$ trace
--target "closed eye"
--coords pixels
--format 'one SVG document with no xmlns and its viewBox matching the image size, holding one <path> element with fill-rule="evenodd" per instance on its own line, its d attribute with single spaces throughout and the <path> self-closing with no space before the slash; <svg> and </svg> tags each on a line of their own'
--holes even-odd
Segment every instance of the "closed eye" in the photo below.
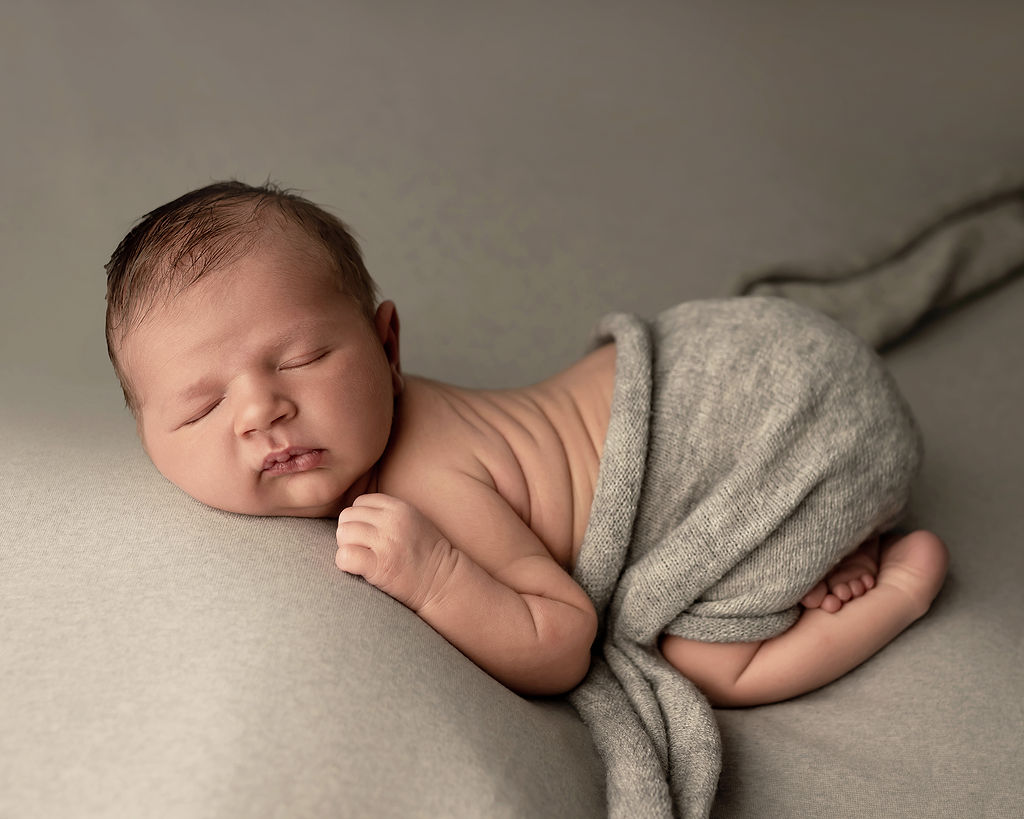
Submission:
<svg viewBox="0 0 1024 819">
<path fill-rule="evenodd" d="M 187 421 L 183 422 L 182 426 L 187 426 L 192 425 L 209 415 L 223 400 L 222 397 L 215 402 L 204 407 L 200 412 L 193 416 Z"/>
<path fill-rule="evenodd" d="M 290 360 L 280 365 L 279 369 L 283 370 L 300 368 L 311 364 L 324 358 L 329 352 L 329 350 L 321 350 L 302 357 Z"/>
</svg>

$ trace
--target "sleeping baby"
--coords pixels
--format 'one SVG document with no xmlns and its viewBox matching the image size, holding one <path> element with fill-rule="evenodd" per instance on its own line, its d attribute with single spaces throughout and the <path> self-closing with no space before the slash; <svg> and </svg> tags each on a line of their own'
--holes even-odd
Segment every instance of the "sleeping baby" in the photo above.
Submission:
<svg viewBox="0 0 1024 819">
<path fill-rule="evenodd" d="M 107 266 L 107 344 L 144 449 L 162 475 L 193 497 L 218 509 L 253 515 L 336 518 L 338 566 L 402 602 L 483 669 L 516 692 L 538 696 L 571 691 L 589 672 L 595 640 L 624 605 L 650 616 L 642 647 L 657 663 L 669 663 L 719 706 L 745 706 L 784 700 L 823 686 L 863 662 L 928 610 L 944 579 L 948 555 L 941 540 L 925 530 L 897 536 L 885 533 L 902 512 L 917 463 L 917 432 L 902 401 L 874 353 L 825 317 L 781 299 L 740 298 L 688 303 L 667 311 L 640 334 L 628 335 L 611 319 L 584 358 L 537 385 L 507 390 L 470 390 L 402 372 L 396 304 L 381 300 L 344 223 L 303 198 L 276 188 L 224 181 L 189 193 L 145 215 L 118 246 Z M 644 360 L 657 377 L 651 406 L 628 422 L 635 381 L 630 356 Z M 614 441 L 640 432 L 659 453 L 633 459 Z M 616 536 L 598 536 L 604 516 L 636 505 Z M 653 570 L 659 581 L 632 586 L 623 600 L 616 587 L 640 570 Z M 598 565 L 614 581 L 599 589 L 592 580 Z M 637 545 L 640 535 L 674 550 Z"/>
</svg>

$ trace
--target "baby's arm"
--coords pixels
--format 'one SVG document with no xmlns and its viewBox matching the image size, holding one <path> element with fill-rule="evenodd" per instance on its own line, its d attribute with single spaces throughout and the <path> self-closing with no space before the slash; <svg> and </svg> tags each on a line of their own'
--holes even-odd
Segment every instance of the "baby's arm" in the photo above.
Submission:
<svg viewBox="0 0 1024 819">
<path fill-rule="evenodd" d="M 596 615 L 587 595 L 552 558 L 540 541 L 507 504 L 490 488 L 474 481 L 463 487 L 458 508 L 431 502 L 433 520 L 407 502 L 382 494 L 362 496 L 339 516 L 337 566 L 350 573 L 357 574 L 409 607 L 478 665 L 512 689 L 525 694 L 555 694 L 571 689 L 584 677 L 590 662 L 590 647 L 596 632 Z"/>
</svg>

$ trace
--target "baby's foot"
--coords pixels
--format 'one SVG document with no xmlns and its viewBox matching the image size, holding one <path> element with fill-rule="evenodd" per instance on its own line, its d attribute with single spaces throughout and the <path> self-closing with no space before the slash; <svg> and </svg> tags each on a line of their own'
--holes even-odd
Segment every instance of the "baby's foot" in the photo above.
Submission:
<svg viewBox="0 0 1024 819">
<path fill-rule="evenodd" d="M 831 613 L 839 611 L 845 603 L 863 595 L 877 584 L 897 588 L 910 597 L 920 617 L 926 612 L 942 585 L 948 565 L 948 551 L 944 543 L 932 533 L 922 529 L 900 537 L 888 537 L 881 545 L 877 537 L 867 542 L 843 561 L 800 602 L 807 608 L 819 608 Z"/>
<path fill-rule="evenodd" d="M 910 598 L 917 616 L 924 616 L 941 588 L 947 572 L 949 557 L 947 548 L 941 539 L 931 532 L 922 529 L 882 544 L 879 574 L 876 581 L 879 586 L 897 588 Z"/>
<path fill-rule="evenodd" d="M 818 584 L 800 601 L 805 608 L 820 608 L 827 612 L 832 613 L 839 611 L 845 603 L 863 595 L 875 585 L 879 567 L 879 540 L 877 536 L 868 540 L 853 553 L 843 560 Z"/>
</svg>

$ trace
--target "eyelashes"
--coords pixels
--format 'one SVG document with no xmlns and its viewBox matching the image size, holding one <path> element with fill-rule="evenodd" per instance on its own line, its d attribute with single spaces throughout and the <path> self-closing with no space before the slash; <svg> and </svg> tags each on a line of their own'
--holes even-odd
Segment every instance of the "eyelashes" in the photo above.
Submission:
<svg viewBox="0 0 1024 819">
<path fill-rule="evenodd" d="M 329 350 L 321 350 L 302 357 L 291 360 L 279 366 L 279 370 L 287 370 L 300 368 L 311 364 L 322 359 L 328 354 Z"/>
<path fill-rule="evenodd" d="M 183 423 L 182 426 L 190 426 L 201 420 L 211 413 L 215 408 L 221 404 L 224 399 L 222 397 L 214 403 L 209 405 L 199 412 L 199 413 Z"/>
</svg>

